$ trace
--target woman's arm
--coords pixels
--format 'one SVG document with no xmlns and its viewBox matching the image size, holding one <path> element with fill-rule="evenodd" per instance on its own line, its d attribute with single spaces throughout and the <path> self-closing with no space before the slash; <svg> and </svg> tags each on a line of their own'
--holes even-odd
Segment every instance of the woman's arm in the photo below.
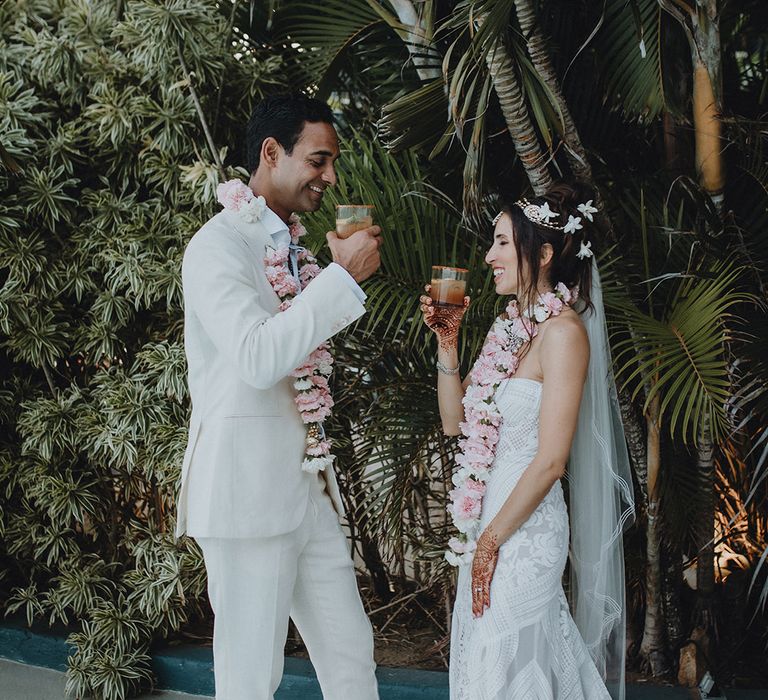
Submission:
<svg viewBox="0 0 768 700">
<path fill-rule="evenodd" d="M 425 324 L 436 334 L 438 341 L 437 359 L 438 363 L 437 383 L 438 403 L 444 434 L 449 435 L 460 435 L 459 424 L 465 419 L 462 401 L 468 380 L 463 383 L 457 370 L 459 366 L 458 349 L 458 336 L 462 319 L 469 303 L 469 297 L 465 297 L 463 307 L 436 307 L 429 296 L 421 296 L 420 300 Z M 429 284 L 425 289 L 429 292 Z"/>
<path fill-rule="evenodd" d="M 578 415 L 589 358 L 589 344 L 583 325 L 576 317 L 569 319 L 560 319 L 547 329 L 541 340 L 540 354 L 542 371 L 544 379 L 540 411 L 538 451 L 497 514 L 479 538 L 473 566 L 473 612 L 480 616 L 484 608 L 490 605 L 490 585 L 498 549 L 532 514 L 555 483 L 563 476 L 577 423 Z M 475 605 L 475 593 L 481 594 Z"/>
</svg>

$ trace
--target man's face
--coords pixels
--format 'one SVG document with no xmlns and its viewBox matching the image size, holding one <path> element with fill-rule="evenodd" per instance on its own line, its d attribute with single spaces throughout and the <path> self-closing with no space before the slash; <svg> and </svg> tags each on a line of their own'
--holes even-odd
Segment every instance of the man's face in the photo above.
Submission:
<svg viewBox="0 0 768 700">
<path fill-rule="evenodd" d="M 275 196 L 281 208 L 288 212 L 316 211 L 321 205 L 324 191 L 326 187 L 335 185 L 337 180 L 333 164 L 339 155 L 339 147 L 337 135 L 332 125 L 322 122 L 305 122 L 301 134 L 290 155 L 286 153 L 282 147 L 278 146 L 279 153 L 273 176 L 273 183 L 275 187 Z"/>
</svg>

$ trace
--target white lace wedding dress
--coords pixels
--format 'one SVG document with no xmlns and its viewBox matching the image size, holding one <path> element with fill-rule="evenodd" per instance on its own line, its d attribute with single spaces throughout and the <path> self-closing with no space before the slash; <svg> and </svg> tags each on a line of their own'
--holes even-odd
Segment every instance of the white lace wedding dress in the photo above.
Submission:
<svg viewBox="0 0 768 700">
<path fill-rule="evenodd" d="M 569 520 L 561 486 L 558 481 L 523 526 L 502 544 L 491 587 L 490 605 L 481 618 L 473 619 L 471 595 L 471 566 L 461 566 L 453 615 L 450 663 L 450 700 L 611 700 L 609 695 L 571 616 L 562 586 L 562 578 L 569 547 Z M 482 505 L 481 528 L 485 527 L 499 510 L 537 451 L 541 384 L 525 378 L 512 378 L 503 381 L 497 390 L 495 400 L 503 419 L 496 455 Z"/>
</svg>

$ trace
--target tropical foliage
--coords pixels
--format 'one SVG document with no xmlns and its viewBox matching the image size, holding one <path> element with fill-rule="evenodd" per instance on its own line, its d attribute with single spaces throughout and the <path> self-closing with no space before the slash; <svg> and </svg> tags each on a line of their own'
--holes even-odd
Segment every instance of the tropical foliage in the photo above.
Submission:
<svg viewBox="0 0 768 700">
<path fill-rule="evenodd" d="M 419 322 L 416 298 L 434 262 L 470 267 L 472 299 L 462 343 L 462 369 L 469 368 L 497 306 L 482 264 L 496 198 L 543 189 L 556 178 L 576 176 L 598 188 L 606 232 L 601 263 L 640 514 L 626 538 L 633 662 L 658 676 L 675 670 L 679 649 L 698 625 L 719 645 L 714 672 L 722 682 L 742 675 L 766 633 L 768 500 L 765 284 L 768 215 L 766 27 L 762 0 L 639 0 L 590 3 L 567 0 L 350 0 L 249 2 L 202 0 L 8 0 L 0 6 L 0 312 L 3 382 L 0 392 L 0 546 L 2 607 L 31 621 L 72 625 L 69 689 L 75 694 L 119 699 L 150 683 L 149 646 L 207 618 L 201 555 L 192 541 L 172 539 L 174 499 L 187 419 L 179 263 L 186 241 L 214 210 L 215 184 L 241 172 L 242 122 L 261 93 L 300 87 L 330 100 L 345 136 L 337 189 L 307 222 L 321 256 L 335 201 L 358 199 L 373 203 L 386 235 L 381 273 L 366 286 L 369 313 L 336 346 L 334 433 L 350 534 L 380 606 L 397 610 L 418 602 L 445 648 L 453 575 L 442 559 L 448 524 L 444 507 L 455 445 L 440 432 L 434 389 L 434 340 Z"/>
<path fill-rule="evenodd" d="M 205 579 L 200 552 L 192 541 L 173 542 L 173 510 L 188 411 L 183 349 L 180 262 L 186 241 L 213 212 L 213 192 L 218 176 L 206 144 L 191 88 L 196 87 L 214 137 L 235 153 L 241 145 L 243 115 L 263 90 L 281 86 L 281 58 L 251 50 L 237 61 L 231 48 L 229 19 L 206 2 L 118 3 L 64 2 L 4 2 L 0 7 L 0 140 L 5 165 L 0 172 L 0 306 L 2 389 L 0 396 L 0 482 L 3 494 L 0 540 L 3 612 L 72 626 L 68 689 L 74 696 L 125 697 L 151 681 L 148 647 L 206 612 Z"/>
</svg>

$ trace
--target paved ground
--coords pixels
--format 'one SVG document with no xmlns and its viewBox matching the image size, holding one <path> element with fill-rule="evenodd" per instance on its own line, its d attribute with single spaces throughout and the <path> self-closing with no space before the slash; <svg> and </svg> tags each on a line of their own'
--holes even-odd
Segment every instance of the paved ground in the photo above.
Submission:
<svg viewBox="0 0 768 700">
<path fill-rule="evenodd" d="M 61 672 L 0 659 L 0 700 L 64 700 L 65 677 Z M 679 688 L 667 688 L 650 686 L 632 685 L 627 688 L 627 700 L 699 700 L 699 694 Z M 150 695 L 144 695 L 137 700 L 211 700 L 210 696 L 193 695 L 167 691 L 163 691 Z M 768 692 L 764 691 L 728 690 L 726 700 L 768 700 Z M 298 700 L 302 697 L 294 693 L 288 688 L 281 688 L 277 695 L 278 700 L 293 698 Z M 312 697 L 318 697 L 313 692 Z"/>
<path fill-rule="evenodd" d="M 44 668 L 31 666 L 6 660 L 0 658 L 0 700 L 64 700 L 65 679 L 64 673 Z M 209 697 L 165 691 L 152 695 L 143 695 L 139 700 L 212 700 Z"/>
</svg>

